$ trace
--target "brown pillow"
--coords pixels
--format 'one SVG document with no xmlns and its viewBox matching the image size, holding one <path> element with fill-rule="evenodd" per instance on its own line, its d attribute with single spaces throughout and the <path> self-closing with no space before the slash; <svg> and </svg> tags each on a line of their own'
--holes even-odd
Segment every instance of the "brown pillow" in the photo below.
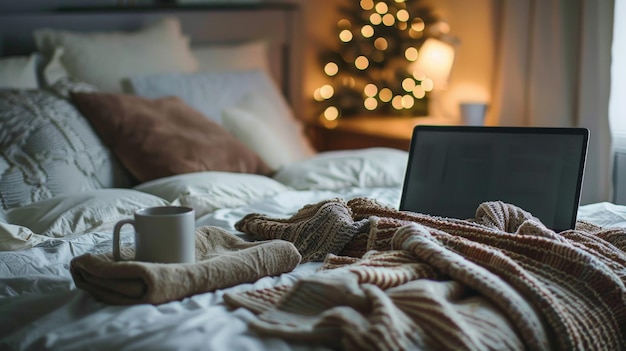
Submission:
<svg viewBox="0 0 626 351">
<path fill-rule="evenodd" d="M 131 95 L 102 93 L 72 93 L 72 100 L 81 113 L 87 118 L 102 140 L 140 182 L 178 174 L 205 171 L 221 171 L 269 175 L 271 171 L 258 155 L 247 147 L 221 126 L 205 117 L 176 97 L 168 97 L 153 100 Z"/>
</svg>

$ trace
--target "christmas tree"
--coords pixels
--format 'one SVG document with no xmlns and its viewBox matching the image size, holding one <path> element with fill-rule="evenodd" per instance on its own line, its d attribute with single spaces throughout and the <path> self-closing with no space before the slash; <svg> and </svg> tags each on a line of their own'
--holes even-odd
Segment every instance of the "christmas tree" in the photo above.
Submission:
<svg viewBox="0 0 626 351">
<path fill-rule="evenodd" d="M 339 41 L 339 50 L 330 50 L 323 53 L 321 58 L 324 72 L 330 82 L 315 90 L 314 95 L 322 121 L 333 121 L 338 118 L 359 115 L 403 115 L 418 116 L 427 114 L 427 93 L 433 89 L 433 82 L 422 73 L 412 70 L 413 65 L 418 58 L 420 49 L 426 38 L 439 36 L 448 32 L 447 24 L 439 20 L 430 9 L 419 0 L 362 0 L 358 3 L 352 0 L 353 5 L 338 5 L 341 17 L 337 24 L 337 37 Z"/>
</svg>

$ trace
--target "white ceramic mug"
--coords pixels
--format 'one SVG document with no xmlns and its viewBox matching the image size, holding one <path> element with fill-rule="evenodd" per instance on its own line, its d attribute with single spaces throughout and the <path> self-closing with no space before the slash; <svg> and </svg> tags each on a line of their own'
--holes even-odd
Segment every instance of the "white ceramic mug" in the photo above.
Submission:
<svg viewBox="0 0 626 351">
<path fill-rule="evenodd" d="M 134 213 L 134 219 L 125 219 L 116 223 L 113 233 L 113 256 L 115 261 L 121 260 L 120 249 L 120 229 L 127 224 L 133 225 L 135 229 L 135 256 L 134 260 L 147 262 L 170 263 L 195 263 L 195 214 L 192 208 L 176 206 L 164 206 L 162 207 L 152 207 L 139 210 Z"/>
</svg>

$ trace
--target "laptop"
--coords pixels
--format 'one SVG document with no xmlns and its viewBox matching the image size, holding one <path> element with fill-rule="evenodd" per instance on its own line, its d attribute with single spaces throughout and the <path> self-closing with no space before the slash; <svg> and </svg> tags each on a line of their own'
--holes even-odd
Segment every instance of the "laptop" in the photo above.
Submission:
<svg viewBox="0 0 626 351">
<path fill-rule="evenodd" d="M 503 127 L 463 126 L 431 126 L 419 125 L 414 128 L 401 198 L 400 210 L 416 212 L 437 216 L 464 219 L 474 218 L 479 204 L 488 201 L 501 201 L 515 205 L 529 212 L 549 228 L 558 232 L 574 228 L 581 194 L 589 131 L 584 128 Z"/>
</svg>

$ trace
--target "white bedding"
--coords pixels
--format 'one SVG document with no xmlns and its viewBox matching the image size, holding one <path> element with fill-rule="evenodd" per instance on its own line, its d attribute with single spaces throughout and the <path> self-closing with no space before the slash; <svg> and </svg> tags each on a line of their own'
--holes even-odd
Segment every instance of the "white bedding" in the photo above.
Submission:
<svg viewBox="0 0 626 351">
<path fill-rule="evenodd" d="M 194 204 L 199 210 L 197 226 L 220 226 L 235 234 L 234 224 L 248 213 L 263 213 L 273 217 L 288 217 L 304 205 L 338 197 L 346 199 L 368 197 L 393 207 L 398 207 L 401 190 L 401 182 L 392 180 L 394 174 L 402 172 L 406 154 L 393 150 L 375 149 L 368 151 L 330 153 L 293 166 L 282 173 L 282 183 L 261 176 L 211 172 L 172 177 L 145 184 L 133 189 L 103 189 L 84 194 L 49 200 L 9 212 L 6 219 L 26 225 L 29 218 L 41 218 L 33 227 L 34 241 L 27 243 L 35 247 L 0 253 L 0 349 L 109 350 L 303 350 L 319 349 L 310 345 L 295 345 L 279 339 L 258 337 L 248 329 L 246 322 L 254 316 L 245 309 L 229 311 L 222 302 L 224 292 L 265 288 L 294 282 L 297 278 L 314 273 L 321 263 L 302 263 L 292 272 L 276 277 L 265 277 L 252 284 L 244 284 L 159 305 L 111 306 L 95 301 L 88 293 L 76 289 L 68 269 L 71 258 L 86 253 L 103 253 L 111 250 L 111 227 L 117 220 L 129 217 L 134 210 L 144 205 L 175 204 Z M 601 203 L 581 207 L 578 218 L 605 226 L 626 226 L 626 207 Z M 132 234 L 127 226 L 122 236 L 123 244 L 132 243 Z M 340 173 L 362 175 L 358 177 L 336 177 Z M 376 185 L 376 172 L 382 182 Z M 389 167 L 381 167 L 381 162 L 387 162 Z"/>
<path fill-rule="evenodd" d="M 111 250 L 111 228 L 117 220 L 131 217 L 133 211 L 141 207 L 168 204 L 190 205 L 197 209 L 197 226 L 220 226 L 235 234 L 234 223 L 249 213 L 264 213 L 274 217 L 288 217 L 304 205 L 332 198 L 370 197 L 390 206 L 398 206 L 401 188 L 400 182 L 406 161 L 406 153 L 389 149 L 373 149 L 351 152 L 331 152 L 285 168 L 280 182 L 263 176 L 217 172 L 210 172 L 182 175 L 143 184 L 133 189 L 101 189 L 74 195 L 60 196 L 10 211 L 6 215 L 9 224 L 1 223 L 0 240 L 5 251 L 0 253 L 0 349 L 18 350 L 29 349 L 81 350 L 88 349 L 111 350 L 165 350 L 170 349 L 259 350 L 316 349 L 306 345 L 290 345 L 282 340 L 257 338 L 247 330 L 246 320 L 253 315 L 246 310 L 228 311 L 222 303 L 223 292 L 263 288 L 291 282 L 299 277 L 313 273 L 321 263 L 303 263 L 292 272 L 276 277 L 265 277 L 252 284 L 246 284 L 157 306 L 139 305 L 128 307 L 111 306 L 95 301 L 88 293 L 76 289 L 68 269 L 71 258 L 86 253 L 103 253 Z M 132 228 L 124 228 L 122 236 L 123 245 L 132 243 Z"/>
</svg>

